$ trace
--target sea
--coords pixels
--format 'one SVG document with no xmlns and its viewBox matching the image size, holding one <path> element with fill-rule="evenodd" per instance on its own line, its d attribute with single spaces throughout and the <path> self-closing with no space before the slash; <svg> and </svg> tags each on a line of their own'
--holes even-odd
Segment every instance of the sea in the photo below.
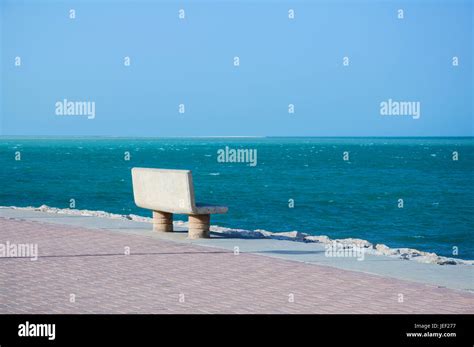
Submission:
<svg viewBox="0 0 474 347">
<path fill-rule="evenodd" d="M 229 206 L 228 214 L 212 216 L 212 224 L 230 228 L 276 232 L 297 231 L 313 235 L 326 235 L 331 238 L 358 238 L 393 247 L 406 247 L 435 253 L 439 255 L 474 260 L 474 138 L 336 138 L 282 137 L 244 138 L 240 137 L 204 138 L 58 138 L 0 137 L 0 205 L 22 207 L 47 205 L 52 207 L 97 210 L 114 213 L 150 216 L 151 212 L 134 205 L 131 177 L 132 167 L 183 169 L 192 170 L 197 202 Z M 186 220 L 186 216 L 176 215 L 176 220 Z M 232 158 L 233 150 L 241 155 Z M 250 162 L 248 154 L 255 154 Z M 228 155 L 218 156 L 226 151 Z"/>
</svg>

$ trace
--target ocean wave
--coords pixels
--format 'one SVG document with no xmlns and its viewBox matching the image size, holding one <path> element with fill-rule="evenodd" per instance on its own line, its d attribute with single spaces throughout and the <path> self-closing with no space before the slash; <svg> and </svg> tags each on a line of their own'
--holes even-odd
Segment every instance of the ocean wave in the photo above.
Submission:
<svg viewBox="0 0 474 347">
<path fill-rule="evenodd" d="M 317 243 L 328 245 L 336 243 L 340 244 L 349 249 L 355 247 L 364 249 L 367 254 L 392 257 L 400 259 L 417 261 L 417 262 L 442 265 L 474 265 L 474 260 L 466 260 L 455 258 L 440 256 L 435 253 L 427 252 L 409 248 L 391 248 L 383 244 L 373 244 L 367 240 L 354 238 L 336 239 L 331 239 L 325 235 L 311 235 L 297 231 L 283 232 L 273 232 L 261 229 L 250 230 L 230 228 L 214 225 L 210 226 L 211 231 L 225 236 L 232 237 L 258 239 L 270 239 L 312 243 Z M 136 221 L 139 222 L 152 223 L 152 218 L 131 214 L 116 214 L 103 211 L 89 210 L 63 209 L 43 205 L 39 207 L 34 207 L 0 206 L 0 209 L 12 209 L 36 211 L 66 215 L 85 216 Z M 173 224 L 178 227 L 187 227 L 188 222 L 182 221 L 174 221 Z"/>
</svg>

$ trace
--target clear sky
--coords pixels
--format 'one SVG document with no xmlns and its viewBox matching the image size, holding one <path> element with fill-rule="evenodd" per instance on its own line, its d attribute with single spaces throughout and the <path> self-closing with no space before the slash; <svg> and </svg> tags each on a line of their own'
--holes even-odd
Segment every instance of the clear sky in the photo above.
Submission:
<svg viewBox="0 0 474 347">
<path fill-rule="evenodd" d="M 216 136 L 220 135 L 273 136 L 473 136 L 473 1 L 448 0 L 444 1 L 214 1 L 44 1 L 0 0 L 1 20 L 1 62 L 0 135 L 107 136 Z M 81 116 L 63 116 L 56 114 L 56 102 L 64 100 L 95 102 L 95 119 Z M 380 103 L 387 100 L 419 102 L 421 117 L 380 115 Z M 295 19 L 289 19 L 289 9 L 295 9 Z M 179 19 L 179 9 L 185 10 L 185 19 Z M 294 104 L 294 115 L 288 112 L 288 104 Z M 125 56 L 130 57 L 130 66 L 123 65 Z M 236 55 L 240 58 L 240 66 L 233 66 Z M 343 66 L 343 57 L 349 57 L 349 66 Z M 403 9 L 404 19 L 398 19 L 399 9 Z M 453 67 L 453 57 L 458 57 L 459 65 Z M 179 113 L 179 104 L 184 104 L 185 113 Z M 70 19 L 71 9 L 75 9 L 75 19 Z M 21 57 L 21 65 L 16 67 L 17 57 Z"/>
</svg>

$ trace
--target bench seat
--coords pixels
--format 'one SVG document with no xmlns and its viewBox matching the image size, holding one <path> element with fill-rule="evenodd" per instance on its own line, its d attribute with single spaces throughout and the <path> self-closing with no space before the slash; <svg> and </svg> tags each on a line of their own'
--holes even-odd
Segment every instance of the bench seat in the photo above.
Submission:
<svg viewBox="0 0 474 347">
<path fill-rule="evenodd" d="M 204 203 L 196 203 L 196 214 L 223 214 L 227 213 L 228 209 L 228 207 L 224 206 L 213 205 Z"/>
</svg>

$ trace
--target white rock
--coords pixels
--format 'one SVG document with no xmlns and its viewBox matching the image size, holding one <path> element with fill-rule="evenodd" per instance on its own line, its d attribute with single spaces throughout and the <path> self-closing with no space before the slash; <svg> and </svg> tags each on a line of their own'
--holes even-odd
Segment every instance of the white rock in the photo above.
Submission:
<svg viewBox="0 0 474 347">
<path fill-rule="evenodd" d="M 393 251 L 387 246 L 383 244 L 377 244 L 375 247 L 376 250 L 378 254 L 385 255 L 393 255 Z"/>
<path fill-rule="evenodd" d="M 291 231 L 289 232 L 285 232 L 271 233 L 270 237 L 276 239 L 282 239 L 289 240 L 287 239 L 294 240 L 302 240 L 307 236 L 309 236 L 305 233 L 302 233 L 298 231 Z"/>
<path fill-rule="evenodd" d="M 330 243 L 331 241 L 328 236 L 324 235 L 321 235 L 317 236 L 307 236 L 303 239 L 308 242 L 322 243 L 327 244 L 325 243 Z"/>
<path fill-rule="evenodd" d="M 347 238 L 345 239 L 336 239 L 335 241 L 339 243 L 341 243 L 345 245 L 354 245 L 360 248 L 371 248 L 374 246 L 368 241 L 363 239 L 351 238 Z"/>
</svg>

